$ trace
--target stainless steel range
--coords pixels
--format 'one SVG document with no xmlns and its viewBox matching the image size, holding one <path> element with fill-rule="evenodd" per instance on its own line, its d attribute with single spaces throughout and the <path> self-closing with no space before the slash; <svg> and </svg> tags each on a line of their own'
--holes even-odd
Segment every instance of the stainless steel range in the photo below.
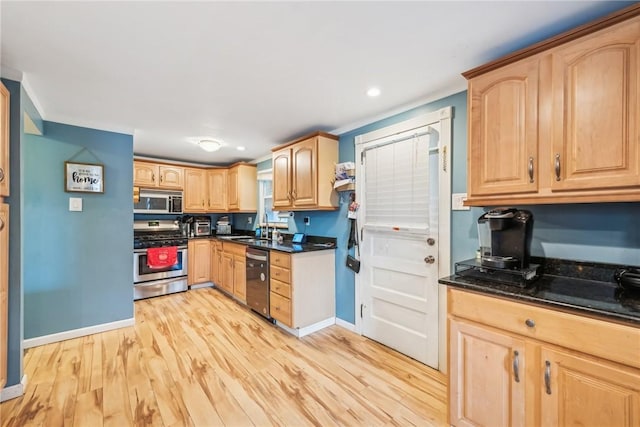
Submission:
<svg viewBox="0 0 640 427">
<path fill-rule="evenodd" d="M 170 220 L 153 220 L 151 221 L 134 221 L 134 242 L 133 265 L 134 289 L 134 300 L 188 290 L 187 279 L 187 268 L 188 264 L 187 247 L 188 239 L 184 236 L 179 222 Z"/>
</svg>

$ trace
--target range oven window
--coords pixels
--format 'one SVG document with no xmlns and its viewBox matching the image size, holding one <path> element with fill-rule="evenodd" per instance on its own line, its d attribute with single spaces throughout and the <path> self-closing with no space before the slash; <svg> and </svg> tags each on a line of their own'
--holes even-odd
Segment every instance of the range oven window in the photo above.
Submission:
<svg viewBox="0 0 640 427">
<path fill-rule="evenodd" d="M 146 252 L 140 253 L 138 257 L 138 275 L 152 274 L 160 272 L 183 271 L 183 251 L 177 251 L 177 262 L 175 265 L 163 268 L 153 269 L 149 268 L 147 262 L 147 256 Z"/>
</svg>

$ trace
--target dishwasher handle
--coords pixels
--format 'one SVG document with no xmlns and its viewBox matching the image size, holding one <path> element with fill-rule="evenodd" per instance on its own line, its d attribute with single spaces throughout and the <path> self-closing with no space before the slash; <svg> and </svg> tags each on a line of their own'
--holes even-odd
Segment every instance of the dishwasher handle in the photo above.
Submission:
<svg viewBox="0 0 640 427">
<path fill-rule="evenodd" d="M 263 254 L 258 254 L 251 252 L 247 251 L 246 254 L 246 258 L 248 259 L 260 261 L 265 261 L 265 263 L 268 259 L 268 254 L 262 255 Z"/>
</svg>

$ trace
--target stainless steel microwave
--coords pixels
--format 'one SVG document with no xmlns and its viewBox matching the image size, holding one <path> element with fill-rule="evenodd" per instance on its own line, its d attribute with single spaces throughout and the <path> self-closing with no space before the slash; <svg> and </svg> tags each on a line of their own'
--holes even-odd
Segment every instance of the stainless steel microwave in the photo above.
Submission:
<svg viewBox="0 0 640 427">
<path fill-rule="evenodd" d="M 182 192 L 151 190 L 140 190 L 139 202 L 134 203 L 134 213 L 163 214 L 182 214 Z"/>
</svg>

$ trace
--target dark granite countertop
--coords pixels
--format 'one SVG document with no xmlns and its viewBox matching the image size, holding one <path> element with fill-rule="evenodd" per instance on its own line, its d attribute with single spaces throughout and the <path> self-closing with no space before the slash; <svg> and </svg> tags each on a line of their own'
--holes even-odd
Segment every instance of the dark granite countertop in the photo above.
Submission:
<svg viewBox="0 0 640 427">
<path fill-rule="evenodd" d="M 622 266 L 608 264 L 586 263 L 564 260 L 535 258 L 532 262 L 541 263 L 541 276 L 523 287 L 492 280 L 491 275 L 475 270 L 463 270 L 451 276 L 439 279 L 439 283 L 449 286 L 520 301 L 573 312 L 631 324 L 640 327 L 640 292 L 633 293 L 624 291 L 618 287 L 613 278 L 613 272 Z"/>
<path fill-rule="evenodd" d="M 269 250 L 274 250 L 289 253 L 299 253 L 326 250 L 332 250 L 337 248 L 337 238 L 318 236 L 307 236 L 307 242 L 302 244 L 292 244 L 290 235 L 284 235 L 283 243 L 278 243 L 270 240 L 260 239 L 250 236 L 244 236 L 240 235 L 232 236 L 204 236 L 189 238 L 192 239 L 202 239 L 200 238 L 214 239 L 241 244 L 248 246 Z"/>
</svg>

